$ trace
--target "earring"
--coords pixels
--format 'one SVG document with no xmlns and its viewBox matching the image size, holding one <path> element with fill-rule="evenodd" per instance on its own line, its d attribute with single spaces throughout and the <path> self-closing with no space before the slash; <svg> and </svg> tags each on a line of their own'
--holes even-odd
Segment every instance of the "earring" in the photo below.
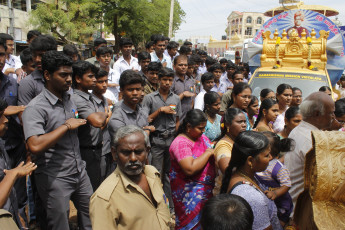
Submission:
<svg viewBox="0 0 345 230">
<path fill-rule="evenodd" d="M 250 166 L 251 169 L 253 169 L 252 163 Z"/>
<path fill-rule="evenodd" d="M 230 130 L 228 126 L 227 128 L 227 132 L 230 132 Z"/>
</svg>

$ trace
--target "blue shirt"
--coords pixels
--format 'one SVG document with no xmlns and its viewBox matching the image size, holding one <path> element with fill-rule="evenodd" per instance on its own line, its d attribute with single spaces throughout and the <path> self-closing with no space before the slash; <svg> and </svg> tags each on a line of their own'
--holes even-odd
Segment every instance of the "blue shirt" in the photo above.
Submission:
<svg viewBox="0 0 345 230">
<path fill-rule="evenodd" d="M 204 134 L 213 142 L 214 141 L 221 135 L 221 119 L 222 117 L 220 115 L 216 114 L 216 118 L 214 122 L 215 123 L 211 123 L 208 119 L 206 125 Z"/>
<path fill-rule="evenodd" d="M 152 52 L 151 55 L 151 62 L 161 62 L 162 64 L 167 63 L 166 67 L 169 68 L 173 69 L 171 68 L 174 68 L 172 66 L 172 62 L 170 56 L 168 56 L 163 53 L 163 58 L 161 61 L 158 57 L 155 52 Z"/>
</svg>

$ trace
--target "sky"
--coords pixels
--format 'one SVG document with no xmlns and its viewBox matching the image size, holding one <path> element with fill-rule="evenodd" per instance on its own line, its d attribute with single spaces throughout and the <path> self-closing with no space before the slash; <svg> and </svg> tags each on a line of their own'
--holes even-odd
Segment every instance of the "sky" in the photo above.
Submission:
<svg viewBox="0 0 345 230">
<path fill-rule="evenodd" d="M 216 39 L 220 40 L 222 35 L 226 35 L 225 30 L 227 23 L 227 18 L 232 11 L 249 12 L 264 12 L 270 9 L 280 6 L 279 0 L 202 0 L 179 0 L 180 5 L 186 14 L 184 21 L 176 32 L 174 41 L 180 39 L 184 40 L 194 36 L 211 36 Z M 333 8 L 339 11 L 338 20 L 342 22 L 342 25 L 345 25 L 345 0 L 304 0 L 304 5 L 322 5 Z M 330 18 L 334 20 L 334 17 Z"/>
</svg>

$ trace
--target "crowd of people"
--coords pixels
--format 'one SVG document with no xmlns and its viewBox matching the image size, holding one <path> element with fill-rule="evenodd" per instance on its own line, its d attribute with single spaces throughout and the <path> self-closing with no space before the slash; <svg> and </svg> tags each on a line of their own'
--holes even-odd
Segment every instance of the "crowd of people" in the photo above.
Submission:
<svg viewBox="0 0 345 230">
<path fill-rule="evenodd" d="M 330 89 L 323 87 L 305 98 L 302 91 L 294 85 L 282 84 L 275 89 L 269 87 L 261 90 L 260 98 L 254 96 L 248 82 L 251 76 L 248 64 L 239 62 L 233 63 L 225 59 L 216 60 L 208 55 L 206 51 L 193 49 L 191 42 L 185 42 L 180 48 L 178 43 L 162 35 L 153 35 L 142 53 L 133 53 L 133 42 L 128 38 L 120 38 L 121 56 L 115 61 L 113 51 L 101 37 L 94 40 L 95 56 L 83 61 L 76 46 L 70 44 L 63 47 L 63 51 L 57 51 L 57 42 L 53 37 L 32 30 L 28 34 L 29 48 L 22 51 L 19 58 L 13 55 L 14 40 L 9 34 L 0 34 L 0 132 L 0 192 L 1 224 L 7 224 L 5 229 L 28 229 L 31 224 L 38 229 L 70 229 L 69 214 L 71 201 L 78 210 L 78 229 L 282 229 L 288 226 L 292 229 L 297 229 L 293 219 L 297 199 L 304 187 L 304 166 L 306 153 L 312 148 L 311 130 L 344 130 L 345 118 L 345 98 L 340 99 L 345 79 L 339 81 L 339 100 L 334 102 Z"/>
</svg>

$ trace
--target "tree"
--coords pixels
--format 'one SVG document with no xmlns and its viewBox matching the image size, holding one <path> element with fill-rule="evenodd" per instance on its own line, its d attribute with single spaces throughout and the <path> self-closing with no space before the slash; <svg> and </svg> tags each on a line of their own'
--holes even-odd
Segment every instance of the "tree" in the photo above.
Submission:
<svg viewBox="0 0 345 230">
<path fill-rule="evenodd" d="M 168 35 L 169 24 L 170 4 L 170 0 L 153 0 L 150 2 L 147 0 L 105 0 L 101 2 L 104 15 L 104 21 L 105 27 L 115 36 L 115 52 L 119 51 L 119 41 L 122 36 L 128 37 L 132 39 L 136 46 L 139 42 L 144 42 L 148 40 L 152 34 L 159 34 Z M 177 30 L 182 22 L 185 15 L 185 13 L 181 8 L 179 2 L 175 0 L 173 27 L 173 31 Z"/>
<path fill-rule="evenodd" d="M 68 43 L 72 40 L 83 43 L 87 43 L 92 34 L 96 31 L 98 26 L 101 21 L 101 11 L 98 0 L 56 0 L 48 3 L 44 3 L 38 4 L 36 10 L 33 10 L 30 17 L 29 22 L 40 30 L 40 31 L 45 33 L 50 32 L 61 41 L 64 43 Z"/>
</svg>

